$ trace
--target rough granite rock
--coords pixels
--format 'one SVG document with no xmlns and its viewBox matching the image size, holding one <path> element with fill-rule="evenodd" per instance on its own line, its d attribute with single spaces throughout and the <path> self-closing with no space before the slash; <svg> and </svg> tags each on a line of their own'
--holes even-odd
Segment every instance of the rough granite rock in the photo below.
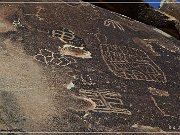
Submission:
<svg viewBox="0 0 180 135">
<path fill-rule="evenodd" d="M 62 3 L 0 3 L 0 70 L 0 127 L 1 133 L 7 132 L 99 132 L 97 134 L 104 132 L 160 132 L 163 134 L 168 134 L 167 132 L 180 132 L 180 86 L 180 41 L 156 28 L 144 24 L 124 16 L 95 6 L 88 3 L 67 3 L 60 1 Z"/>
</svg>

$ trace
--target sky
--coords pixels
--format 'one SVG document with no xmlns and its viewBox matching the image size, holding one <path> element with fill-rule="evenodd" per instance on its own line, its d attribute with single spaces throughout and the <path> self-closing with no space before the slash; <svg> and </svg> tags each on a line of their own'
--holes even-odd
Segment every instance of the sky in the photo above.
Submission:
<svg viewBox="0 0 180 135">
<path fill-rule="evenodd" d="M 149 4 L 155 8 L 159 8 L 160 2 L 162 0 L 146 0 L 144 1 L 149 2 Z M 180 2 L 180 0 L 175 0 L 178 2 Z M 155 2 L 157 3 L 152 3 Z M 158 4 L 158 2 L 159 2 L 159 3 Z"/>
</svg>

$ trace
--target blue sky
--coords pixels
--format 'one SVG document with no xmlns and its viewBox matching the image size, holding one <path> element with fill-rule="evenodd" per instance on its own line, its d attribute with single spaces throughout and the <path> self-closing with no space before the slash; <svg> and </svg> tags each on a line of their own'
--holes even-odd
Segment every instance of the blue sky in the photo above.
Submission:
<svg viewBox="0 0 180 135">
<path fill-rule="evenodd" d="M 155 8 L 158 8 L 160 4 L 160 3 L 161 0 L 146 0 L 144 1 L 149 2 L 149 4 Z M 175 0 L 178 2 L 180 2 L 180 0 Z M 154 3 L 152 2 L 156 2 L 157 3 Z M 158 2 L 159 2 L 158 4 L 157 1 Z"/>
</svg>

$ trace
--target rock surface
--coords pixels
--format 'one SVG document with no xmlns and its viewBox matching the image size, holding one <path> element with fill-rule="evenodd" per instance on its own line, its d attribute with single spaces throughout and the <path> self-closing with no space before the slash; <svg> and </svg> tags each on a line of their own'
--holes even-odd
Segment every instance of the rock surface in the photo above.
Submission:
<svg viewBox="0 0 180 135">
<path fill-rule="evenodd" d="M 88 3 L 66 3 L 59 1 L 63 3 L 18 3 L 14 4 L 10 3 L 5 3 L 0 5 L 0 24 L 6 25 L 0 32 L 0 130 L 3 132 L 15 131 L 26 132 L 163 132 L 161 133 L 180 131 L 180 93 L 179 89 L 180 79 L 180 42 L 174 38 L 158 29 L 133 20 L 129 18 L 97 7 Z"/>
<path fill-rule="evenodd" d="M 174 17 L 179 21 L 180 21 L 180 13 L 179 15 L 180 11 L 180 3 L 176 3 L 176 1 L 174 0 L 170 1 L 164 0 L 166 1 L 161 1 L 161 5 L 160 10 L 161 11 Z M 176 27 L 180 34 L 180 24 L 176 24 Z M 169 3 L 167 2 L 172 2 L 170 3 Z M 175 3 L 171 3 L 173 2 Z"/>
<path fill-rule="evenodd" d="M 169 34 L 180 40 L 180 29 L 179 31 L 180 22 L 175 18 L 172 16 L 178 16 L 179 14 L 178 12 L 173 12 L 172 15 L 167 13 L 166 15 L 166 12 L 162 12 L 159 10 L 152 7 L 147 3 L 144 2 L 144 0 L 102 0 L 83 0 L 85 1 L 89 1 L 96 5 L 107 9 L 121 14 L 127 16 L 131 18 L 149 25 L 151 25 L 159 29 L 160 29 Z M 180 3 L 175 3 L 176 10 L 178 11 L 179 8 L 177 7 L 180 7 Z M 165 10 L 169 10 L 167 7 L 162 4 L 161 4 L 161 6 L 163 5 L 164 7 L 162 11 Z M 174 0 L 162 0 L 162 3 L 165 1 L 176 1 Z M 97 3 L 93 3 L 94 2 L 99 2 Z M 123 2 L 121 3 L 117 3 L 118 2 Z M 116 3 L 112 3 L 115 2 L 117 2 Z"/>
</svg>

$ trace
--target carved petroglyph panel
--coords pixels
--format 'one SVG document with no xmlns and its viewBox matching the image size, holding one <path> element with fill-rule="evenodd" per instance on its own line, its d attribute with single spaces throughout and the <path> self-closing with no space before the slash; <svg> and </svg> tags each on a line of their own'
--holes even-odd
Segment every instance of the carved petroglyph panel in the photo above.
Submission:
<svg viewBox="0 0 180 135">
<path fill-rule="evenodd" d="M 101 52 L 102 56 L 103 59 L 111 72 L 115 75 L 122 78 L 127 79 L 141 80 L 159 82 L 167 82 L 164 74 L 160 68 L 146 55 L 146 53 L 141 50 L 124 46 L 111 45 L 107 44 L 102 44 L 100 47 Z"/>
<path fill-rule="evenodd" d="M 96 108 L 92 111 L 96 112 L 111 113 L 123 114 L 128 115 L 132 115 L 132 113 L 127 109 L 123 107 L 124 105 L 124 104 L 121 98 L 123 97 L 118 93 L 114 92 L 113 92 L 106 90 L 100 91 L 84 90 L 80 90 L 80 94 L 81 94 L 87 97 L 88 98 L 92 99 L 92 102 L 93 100 L 96 104 Z"/>
<path fill-rule="evenodd" d="M 38 54 L 35 55 L 34 58 L 36 60 L 47 65 L 51 65 L 62 66 L 67 66 L 74 63 L 77 63 L 75 59 L 61 55 L 60 53 L 55 53 L 47 49 L 40 49 Z"/>
<path fill-rule="evenodd" d="M 86 45 L 85 41 L 81 38 L 75 35 L 74 32 L 70 31 L 69 29 L 63 28 L 62 27 L 57 30 L 39 29 L 37 29 L 38 32 L 46 34 L 51 38 L 55 38 L 59 39 L 61 43 L 58 48 L 59 53 L 61 54 L 61 58 L 68 59 L 63 56 L 69 56 L 81 58 L 92 58 L 91 55 L 91 53 L 85 49 L 85 45 Z M 48 55 L 43 61 L 45 61 L 46 65 L 49 62 L 46 62 L 47 59 L 50 59 L 50 63 L 52 60 L 51 58 L 53 57 L 51 53 L 49 57 Z M 39 57 L 43 57 L 40 49 L 40 54 L 38 54 Z M 45 49 L 47 52 L 49 51 Z M 67 59 L 66 61 L 68 61 Z"/>
<path fill-rule="evenodd" d="M 90 75 L 85 75 L 81 74 L 80 77 L 81 80 L 84 85 L 95 85 L 97 83 L 94 83 Z"/>
<path fill-rule="evenodd" d="M 174 117 L 174 116 L 167 114 L 163 108 L 159 106 L 157 101 L 156 100 L 153 96 L 150 96 L 152 101 L 155 106 L 163 116 Z M 166 104 L 164 103 L 163 103 L 164 105 Z"/>
<path fill-rule="evenodd" d="M 104 26 L 110 27 L 110 26 L 114 28 L 115 30 L 116 28 L 122 31 L 124 31 L 124 29 L 122 25 L 117 21 L 110 19 L 108 19 L 104 21 Z"/>
<path fill-rule="evenodd" d="M 71 31 L 65 28 L 60 28 L 59 30 L 55 30 L 49 31 L 48 32 L 50 36 L 50 37 L 54 38 L 58 38 L 63 44 L 63 46 L 59 46 L 58 50 L 62 55 L 66 55 L 79 58 L 92 58 L 90 52 L 84 49 L 86 44 L 85 45 L 85 41 L 81 38 L 75 35 L 74 32 Z"/>
</svg>

